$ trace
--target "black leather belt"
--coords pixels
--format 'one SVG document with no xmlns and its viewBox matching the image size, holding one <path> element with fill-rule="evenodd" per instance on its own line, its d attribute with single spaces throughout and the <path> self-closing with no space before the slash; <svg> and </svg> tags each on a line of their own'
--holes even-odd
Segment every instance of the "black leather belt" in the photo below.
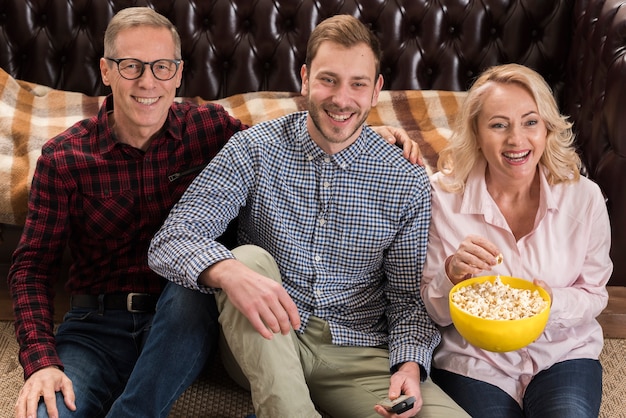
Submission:
<svg viewBox="0 0 626 418">
<path fill-rule="evenodd" d="M 101 311 L 108 310 L 124 310 L 133 313 L 154 313 L 159 296 L 157 295 L 142 293 L 124 293 L 122 294 L 83 295 L 72 295 L 70 301 L 72 307 L 80 308 L 97 309 Z"/>
</svg>

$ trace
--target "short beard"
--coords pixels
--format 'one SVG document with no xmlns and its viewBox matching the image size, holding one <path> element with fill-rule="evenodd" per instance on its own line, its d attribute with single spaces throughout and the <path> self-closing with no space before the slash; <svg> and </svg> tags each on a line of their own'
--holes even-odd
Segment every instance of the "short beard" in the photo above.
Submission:
<svg viewBox="0 0 626 418">
<path fill-rule="evenodd" d="M 321 126 L 319 122 L 320 118 L 320 112 L 326 112 L 320 106 L 310 107 L 309 111 L 313 124 L 322 135 L 329 143 L 340 144 L 346 141 L 354 135 L 364 125 L 366 120 L 369 113 L 364 114 L 358 124 L 356 124 L 354 130 L 348 135 L 342 138 L 338 139 L 333 138 L 326 135 Z M 333 133 L 338 133 L 342 130 L 339 128 L 331 128 Z"/>
</svg>

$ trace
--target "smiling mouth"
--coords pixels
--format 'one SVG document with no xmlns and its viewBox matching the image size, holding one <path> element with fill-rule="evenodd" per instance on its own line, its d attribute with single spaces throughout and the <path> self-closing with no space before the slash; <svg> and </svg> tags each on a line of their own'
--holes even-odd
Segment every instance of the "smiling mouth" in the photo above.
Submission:
<svg viewBox="0 0 626 418">
<path fill-rule="evenodd" d="M 326 113 L 329 117 L 335 121 L 339 122 L 343 122 L 351 118 L 352 114 L 353 113 L 347 114 L 341 114 L 333 113 L 329 111 L 326 111 Z"/>
<path fill-rule="evenodd" d="M 156 98 L 148 98 L 134 97 L 134 100 L 139 103 L 145 105 L 151 105 L 158 101 L 158 97 Z"/>
<path fill-rule="evenodd" d="M 509 152 L 503 153 L 503 156 L 508 160 L 514 162 L 519 162 L 523 161 L 530 155 L 530 151 L 526 151 L 522 152 Z"/>
</svg>

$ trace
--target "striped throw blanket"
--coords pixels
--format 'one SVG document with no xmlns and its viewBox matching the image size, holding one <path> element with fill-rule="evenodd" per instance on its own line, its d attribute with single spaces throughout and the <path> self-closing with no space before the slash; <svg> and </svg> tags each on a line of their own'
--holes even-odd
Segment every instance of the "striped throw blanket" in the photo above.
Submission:
<svg viewBox="0 0 626 418">
<path fill-rule="evenodd" d="M 93 97 L 78 93 L 56 90 L 43 86 L 14 79 L 0 68 L 0 180 L 0 223 L 22 225 L 26 218 L 28 193 L 37 158 L 45 141 L 82 119 L 95 115 L 104 97 Z M 418 141 L 428 169 L 432 172 L 436 166 L 437 156 L 449 137 L 451 124 L 466 93 L 442 91 L 382 91 L 377 106 L 371 112 L 367 122 L 371 125 L 390 125 L 404 128 L 413 139 Z M 249 125 L 307 108 L 304 99 L 298 93 L 278 92 L 255 92 L 236 95 L 216 101 L 224 106 L 229 113 Z M 202 103 L 206 102 L 198 97 L 176 99 Z"/>
</svg>

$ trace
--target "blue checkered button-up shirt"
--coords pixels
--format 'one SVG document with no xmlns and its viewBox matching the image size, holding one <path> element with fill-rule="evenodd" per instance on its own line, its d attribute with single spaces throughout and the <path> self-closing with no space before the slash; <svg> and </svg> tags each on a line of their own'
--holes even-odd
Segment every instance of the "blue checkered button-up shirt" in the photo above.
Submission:
<svg viewBox="0 0 626 418">
<path fill-rule="evenodd" d="M 357 142 L 335 155 L 327 155 L 313 142 L 306 129 L 306 112 L 263 123 L 236 134 L 191 185 L 153 240 L 149 254 L 151 268 L 178 284 L 208 292 L 213 291 L 198 284 L 197 279 L 201 272 L 216 262 L 233 255 L 215 240 L 225 229 L 229 221 L 239 214 L 239 244 L 255 244 L 269 251 L 278 262 L 284 286 L 298 307 L 304 331 L 311 314 L 329 322 L 333 344 L 367 346 L 389 345 L 391 366 L 407 361 L 416 361 L 429 371 L 432 352 L 440 340 L 439 332 L 429 318 L 420 297 L 420 281 L 425 258 L 430 216 L 430 186 L 424 168 L 409 163 L 398 148 L 390 145 L 368 127 L 364 128 Z"/>
</svg>

